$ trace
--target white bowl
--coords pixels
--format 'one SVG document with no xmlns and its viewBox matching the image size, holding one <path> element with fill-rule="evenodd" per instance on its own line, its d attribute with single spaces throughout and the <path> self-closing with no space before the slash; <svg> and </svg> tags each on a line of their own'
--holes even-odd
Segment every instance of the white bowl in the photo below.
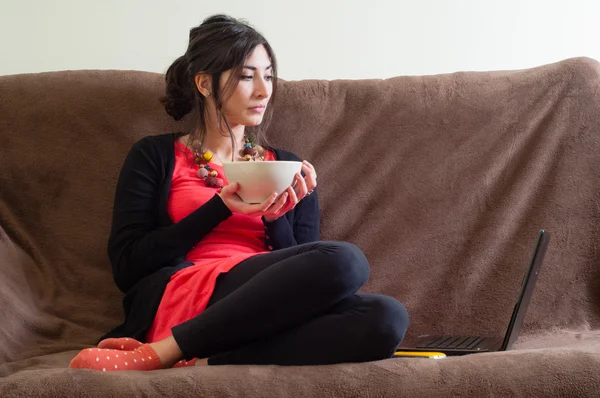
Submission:
<svg viewBox="0 0 600 398">
<path fill-rule="evenodd" d="M 229 184 L 236 182 L 240 183 L 237 193 L 244 202 L 249 203 L 261 203 L 273 193 L 281 194 L 293 183 L 295 174 L 301 172 L 302 162 L 296 161 L 246 161 L 242 162 L 223 162 L 223 167 L 226 178 Z"/>
</svg>

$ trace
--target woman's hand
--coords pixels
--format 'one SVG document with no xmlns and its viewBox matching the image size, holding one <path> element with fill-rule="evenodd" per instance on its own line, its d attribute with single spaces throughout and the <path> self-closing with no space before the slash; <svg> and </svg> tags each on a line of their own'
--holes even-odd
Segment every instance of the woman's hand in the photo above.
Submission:
<svg viewBox="0 0 600 398">
<path fill-rule="evenodd" d="M 271 222 L 280 217 L 295 207 L 300 200 L 311 193 L 316 186 L 316 172 L 313 166 L 309 162 L 303 161 L 302 170 L 306 177 L 303 179 L 300 173 L 296 174 L 294 181 L 279 197 L 274 193 L 260 204 L 249 204 L 244 202 L 236 193 L 239 188 L 239 183 L 233 183 L 223 187 L 219 195 L 225 204 L 231 211 L 240 213 L 255 217 L 260 216 L 264 217 L 267 222 Z"/>
<path fill-rule="evenodd" d="M 304 159 L 302 167 L 305 176 L 303 179 L 300 173 L 297 173 L 291 186 L 286 190 L 287 196 L 287 201 L 275 214 L 267 216 L 265 214 L 265 219 L 267 222 L 271 222 L 280 217 L 295 207 L 299 201 L 303 199 L 306 196 L 310 195 L 317 185 L 317 175 L 314 166 Z"/>
<path fill-rule="evenodd" d="M 236 193 L 239 189 L 239 183 L 235 182 L 222 188 L 220 193 L 218 194 L 232 213 L 242 213 L 254 217 L 263 216 L 277 211 L 282 208 L 287 198 L 287 192 L 283 194 L 278 198 L 276 192 L 271 195 L 260 204 L 250 204 L 243 201 Z"/>
</svg>

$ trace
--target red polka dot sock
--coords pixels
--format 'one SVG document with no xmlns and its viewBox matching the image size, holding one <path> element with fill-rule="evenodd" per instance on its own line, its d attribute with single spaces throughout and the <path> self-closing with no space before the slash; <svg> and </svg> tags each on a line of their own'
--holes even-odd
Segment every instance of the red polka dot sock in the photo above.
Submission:
<svg viewBox="0 0 600 398">
<path fill-rule="evenodd" d="M 143 343 L 135 339 L 131 338 L 110 338 L 102 340 L 98 345 L 98 348 L 109 349 L 116 349 L 121 350 L 132 351 L 135 349 L 140 347 Z"/>
<path fill-rule="evenodd" d="M 198 359 L 196 358 L 194 358 L 189 361 L 183 360 L 178 361 L 173 367 L 174 368 L 184 367 L 191 366 L 195 366 L 196 363 Z"/>
<path fill-rule="evenodd" d="M 71 362 L 69 368 L 82 368 L 103 371 L 136 370 L 148 371 L 153 370 L 162 369 L 162 365 L 159 358 L 154 350 L 147 344 L 143 344 L 139 348 L 129 351 L 110 349 L 91 348 L 82 350 Z"/>
</svg>

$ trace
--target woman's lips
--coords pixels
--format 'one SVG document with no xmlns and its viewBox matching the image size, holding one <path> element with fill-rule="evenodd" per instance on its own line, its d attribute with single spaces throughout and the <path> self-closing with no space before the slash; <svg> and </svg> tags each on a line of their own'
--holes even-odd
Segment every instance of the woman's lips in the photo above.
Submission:
<svg viewBox="0 0 600 398">
<path fill-rule="evenodd" d="M 264 111 L 266 107 L 264 106 L 257 106 L 255 107 L 250 108 L 248 109 L 252 112 L 259 113 L 265 112 Z"/>
</svg>

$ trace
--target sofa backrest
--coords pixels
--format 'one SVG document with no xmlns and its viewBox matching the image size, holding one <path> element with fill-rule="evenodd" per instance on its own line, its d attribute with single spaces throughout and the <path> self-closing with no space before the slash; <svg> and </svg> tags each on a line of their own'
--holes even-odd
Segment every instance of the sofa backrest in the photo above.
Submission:
<svg viewBox="0 0 600 398">
<path fill-rule="evenodd" d="M 554 234 L 526 320 L 524 334 L 556 328 L 589 328 L 600 324 L 600 271 L 598 264 L 600 161 L 599 64 L 591 59 L 580 58 L 526 70 L 351 81 L 282 81 L 268 134 L 271 145 L 292 151 L 317 166 L 322 222 L 322 239 L 348 240 L 363 248 L 373 267 L 364 291 L 393 295 L 406 304 L 411 316 L 409 335 L 432 332 L 493 334 L 504 332 L 539 228 Z M 160 74 L 130 71 L 66 71 L 0 77 L 0 334 L 0 363 L 90 344 L 122 320 L 121 295 L 113 283 L 106 250 L 115 184 L 122 163 L 132 144 L 143 136 L 188 129 L 189 123 L 171 121 L 158 101 L 165 87 Z"/>
</svg>

